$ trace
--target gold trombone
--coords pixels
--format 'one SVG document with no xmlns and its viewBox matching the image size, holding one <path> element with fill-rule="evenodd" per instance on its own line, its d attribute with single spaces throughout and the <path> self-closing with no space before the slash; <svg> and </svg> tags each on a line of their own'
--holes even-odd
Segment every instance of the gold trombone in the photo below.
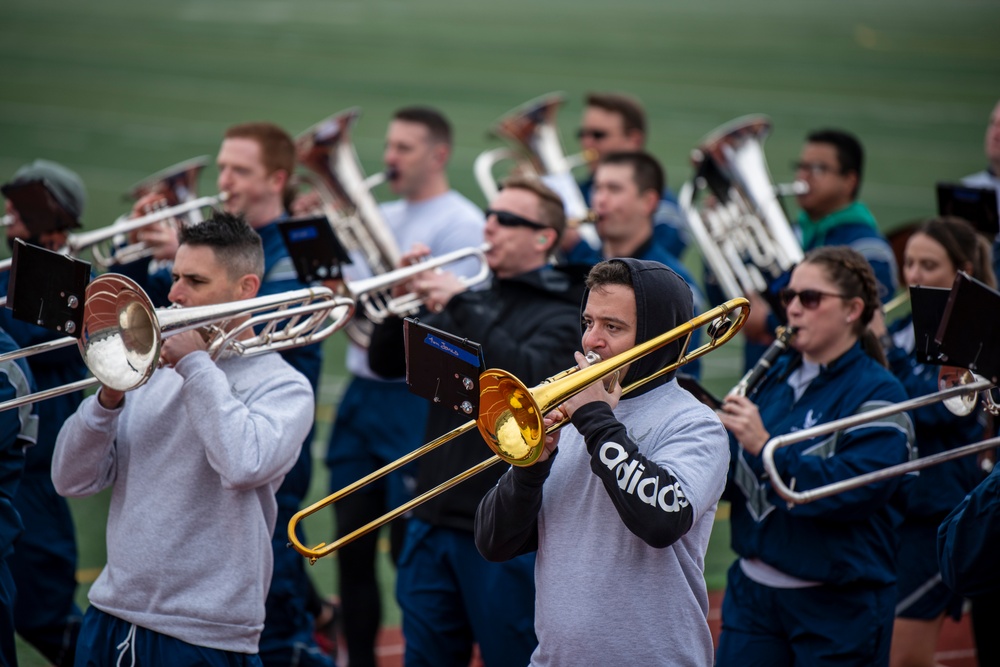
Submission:
<svg viewBox="0 0 1000 667">
<path fill-rule="evenodd" d="M 209 343 L 208 351 L 214 360 L 225 353 L 249 356 L 306 345 L 322 340 L 344 326 L 354 312 L 354 299 L 337 296 L 327 288 L 308 288 L 221 304 L 181 308 L 155 309 L 142 288 L 131 279 L 119 274 L 104 274 L 88 284 L 84 308 L 84 321 L 80 338 L 66 337 L 0 356 L 0 362 L 77 344 L 86 365 L 94 377 L 0 403 L 0 411 L 17 408 L 27 404 L 101 384 L 119 391 L 129 391 L 143 385 L 158 366 L 162 338 L 198 328 Z M 243 335 L 257 325 L 263 328 L 249 338 Z"/>
<path fill-rule="evenodd" d="M 486 370 L 480 377 L 481 406 L 479 416 L 293 515 L 288 525 L 288 537 L 291 546 L 314 564 L 319 558 L 329 555 L 349 543 L 404 514 L 413 508 L 501 461 L 517 466 L 529 466 L 536 462 L 543 450 L 545 435 L 561 428 L 567 421 L 557 423 L 546 430 L 543 424 L 544 415 L 588 386 L 644 356 L 678 340 L 683 340 L 678 360 L 622 389 L 626 394 L 728 342 L 743 326 L 749 313 L 749 301 L 741 297 L 726 302 L 665 333 L 616 356 L 585 368 L 568 369 L 530 389 L 508 372 L 497 369 Z M 304 545 L 297 536 L 297 524 L 305 518 L 476 427 L 495 455 L 330 544 L 323 543 L 311 548 Z M 693 332 L 708 324 L 709 341 L 689 353 L 687 349 Z M 729 317 L 736 311 L 735 320 Z"/>
<path fill-rule="evenodd" d="M 994 415 L 1000 414 L 1000 408 L 989 395 L 995 384 L 962 369 L 944 366 L 939 373 L 939 391 L 898 403 L 772 438 L 766 443 L 761 453 L 763 465 L 769 476 L 770 482 L 776 493 L 788 502 L 789 506 L 807 503 L 958 458 L 1000 446 L 1000 438 L 993 438 L 929 456 L 916 459 L 807 490 L 795 491 L 782 480 L 774 462 L 774 453 L 777 449 L 818 437 L 940 402 L 951 412 L 960 416 L 969 414 L 975 406 L 977 395 L 982 392 L 986 411 Z"/>
</svg>

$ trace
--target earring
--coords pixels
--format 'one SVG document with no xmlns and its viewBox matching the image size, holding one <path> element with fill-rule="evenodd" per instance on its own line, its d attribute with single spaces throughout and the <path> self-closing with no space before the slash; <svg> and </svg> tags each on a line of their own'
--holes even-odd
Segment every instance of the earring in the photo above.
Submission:
<svg viewBox="0 0 1000 667">
<path fill-rule="evenodd" d="M 537 238 L 539 244 L 543 244 L 547 242 L 547 237 L 543 235 L 539 235 Z"/>
</svg>

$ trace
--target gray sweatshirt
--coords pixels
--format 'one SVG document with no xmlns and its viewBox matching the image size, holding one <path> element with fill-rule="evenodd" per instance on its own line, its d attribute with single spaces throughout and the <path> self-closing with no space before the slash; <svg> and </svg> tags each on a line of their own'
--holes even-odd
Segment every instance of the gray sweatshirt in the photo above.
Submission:
<svg viewBox="0 0 1000 667">
<path fill-rule="evenodd" d="M 264 602 L 272 572 L 271 540 L 277 511 L 275 492 L 296 458 L 313 421 L 313 393 L 306 379 L 274 353 L 255 357 L 228 356 L 214 363 L 204 351 L 186 355 L 174 368 L 157 369 L 147 384 L 127 394 L 122 407 L 108 411 L 91 395 L 60 430 L 52 464 L 52 479 L 59 494 L 70 497 L 88 496 L 112 487 L 107 529 L 107 564 L 88 594 L 92 605 L 123 620 L 195 645 L 242 653 L 256 653 L 265 615 Z"/>
<path fill-rule="evenodd" d="M 509 470 L 481 504 L 477 520 L 477 544 L 488 559 L 503 559 L 537 541 L 535 630 L 540 640 L 530 665 L 544 667 L 628 664 L 708 667 L 713 661 L 713 644 L 707 621 L 708 599 L 703 573 L 705 555 L 729 461 L 727 436 L 716 415 L 673 381 L 641 396 L 621 401 L 612 414 L 605 404 L 590 404 L 579 409 L 561 435 L 557 454 L 548 470 L 546 464 Z"/>
</svg>

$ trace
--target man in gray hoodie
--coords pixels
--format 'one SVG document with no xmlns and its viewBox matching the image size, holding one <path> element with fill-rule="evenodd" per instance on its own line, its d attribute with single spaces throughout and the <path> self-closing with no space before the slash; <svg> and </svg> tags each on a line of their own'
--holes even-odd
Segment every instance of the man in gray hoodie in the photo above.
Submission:
<svg viewBox="0 0 1000 667">
<path fill-rule="evenodd" d="M 61 495 L 81 498 L 111 487 L 107 535 L 107 565 L 92 587 L 77 646 L 77 665 L 133 664 L 259 665 L 258 644 L 265 617 L 264 602 L 272 573 L 271 540 L 278 508 L 274 493 L 295 462 L 313 417 L 313 393 L 307 380 L 275 353 L 249 357 L 225 353 L 214 362 L 206 350 L 207 344 L 197 330 L 165 337 L 160 354 L 161 366 L 144 385 L 126 395 L 105 386 L 85 401 L 59 432 L 52 467 L 53 484 Z M 213 219 L 184 230 L 174 263 L 170 302 L 183 307 L 225 303 L 254 297 L 260 285 L 264 261 L 260 238 L 241 217 L 218 213 Z"/>
<path fill-rule="evenodd" d="M 572 421 L 559 434 L 547 436 L 546 451 L 533 467 L 511 467 L 481 501 L 475 520 L 476 545 L 486 559 L 500 561 L 537 550 L 535 569 L 536 599 L 535 628 L 539 643 L 531 658 L 531 666 L 633 664 L 712 665 L 713 645 L 707 621 L 708 599 L 703 573 L 705 555 L 717 505 L 724 487 L 729 457 L 726 433 L 715 414 L 677 384 L 671 371 L 622 397 L 622 387 L 653 374 L 678 358 L 680 343 L 675 341 L 621 368 L 622 381 L 596 382 L 545 416 L 547 426 L 568 416 Z M 687 321 L 692 311 L 691 291 L 678 275 L 660 263 L 618 258 L 597 264 L 588 276 L 583 311 L 582 349 L 608 359 Z M 577 362 L 584 367 L 588 361 L 577 351 Z"/>
</svg>

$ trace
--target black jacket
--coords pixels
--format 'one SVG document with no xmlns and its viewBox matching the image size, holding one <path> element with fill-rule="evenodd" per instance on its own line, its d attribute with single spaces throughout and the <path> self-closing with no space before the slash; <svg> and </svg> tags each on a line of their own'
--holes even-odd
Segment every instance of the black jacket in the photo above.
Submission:
<svg viewBox="0 0 1000 667">
<path fill-rule="evenodd" d="M 490 289 L 460 293 L 452 298 L 443 312 L 420 318 L 426 324 L 481 344 L 486 368 L 506 369 L 530 388 L 550 376 L 575 365 L 573 352 L 580 349 L 580 305 L 583 292 L 582 276 L 576 270 L 545 267 L 510 279 L 494 280 Z M 476 508 L 486 492 L 493 487 L 509 465 L 499 463 L 415 508 L 415 516 L 434 525 L 473 531 Z M 492 456 L 492 452 L 475 428 L 419 459 L 417 493 L 426 491 Z M 401 377 L 405 371 L 400 319 L 375 327 L 369 356 L 372 370 L 385 377 Z M 425 441 L 429 441 L 470 420 L 448 408 L 431 406 Z"/>
</svg>

